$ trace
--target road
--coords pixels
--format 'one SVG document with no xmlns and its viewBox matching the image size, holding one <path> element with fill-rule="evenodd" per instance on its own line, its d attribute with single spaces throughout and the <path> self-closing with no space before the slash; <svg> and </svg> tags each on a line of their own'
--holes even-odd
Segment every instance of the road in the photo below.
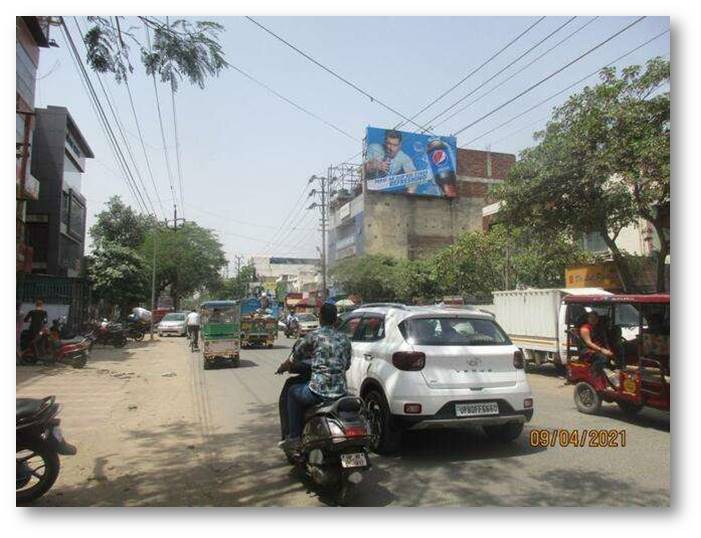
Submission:
<svg viewBox="0 0 701 538">
<path fill-rule="evenodd" d="M 190 353 L 183 338 L 167 338 L 154 343 L 130 344 L 123 350 L 99 349 L 85 370 L 18 370 L 18 395 L 56 394 L 64 405 L 63 422 L 67 436 L 79 446 L 79 456 L 64 459 L 62 473 L 54 489 L 36 504 L 50 506 L 122 505 L 173 506 L 324 506 L 327 502 L 298 478 L 275 445 L 279 439 L 277 400 L 284 378 L 272 373 L 288 353 L 291 341 L 281 337 L 274 349 L 243 350 L 240 367 L 204 370 L 198 355 Z M 670 502 L 670 448 L 669 415 L 648 409 L 633 419 L 626 418 L 615 406 L 606 405 L 600 417 L 583 415 L 574 408 L 571 388 L 546 367 L 528 374 L 535 398 L 536 413 L 517 442 L 505 445 L 489 441 L 479 430 L 418 432 L 406 434 L 402 450 L 393 457 L 372 456 L 373 467 L 350 502 L 355 506 L 668 506 Z M 529 432 L 534 429 L 605 429 L 626 430 L 626 447 L 613 448 L 529 446 Z"/>
<path fill-rule="evenodd" d="M 606 405 L 603 416 L 587 416 L 577 412 L 572 399 L 572 388 L 546 366 L 528 376 L 535 395 L 536 413 L 518 442 L 506 446 L 488 441 L 479 430 L 418 432 L 406 436 L 404 449 L 395 457 L 372 457 L 373 467 L 352 502 L 360 506 L 404 505 L 409 506 L 459 505 L 464 506 L 584 506 L 669 505 L 670 461 L 669 415 L 647 409 L 633 420 L 626 419 L 615 406 Z M 212 445 L 212 457 L 219 461 L 229 461 L 250 473 L 250 484 L 234 502 L 244 504 L 269 504 L 303 506 L 317 506 L 320 499 L 305 491 L 289 472 L 275 444 L 278 439 L 277 400 L 284 378 L 272 374 L 289 351 L 289 342 L 282 338 L 275 349 L 244 350 L 240 369 L 203 370 L 194 362 L 190 363 Z M 533 429 L 613 429 L 626 431 L 626 448 L 530 447 L 528 432 Z"/>
</svg>

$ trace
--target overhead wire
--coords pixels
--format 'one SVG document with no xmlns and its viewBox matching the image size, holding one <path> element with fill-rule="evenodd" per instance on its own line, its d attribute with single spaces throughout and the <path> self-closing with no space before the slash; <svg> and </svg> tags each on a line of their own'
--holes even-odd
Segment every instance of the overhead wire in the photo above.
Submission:
<svg viewBox="0 0 701 538">
<path fill-rule="evenodd" d="M 661 37 L 669 32 L 669 30 L 665 30 L 635 47 L 608 63 L 600 67 L 564 88 L 540 101 L 518 114 L 510 118 L 504 122 L 474 138 L 463 144 L 461 147 L 464 147 L 511 123 L 517 119 L 548 102 L 584 81 L 600 73 L 601 70 L 614 64 L 645 46 L 655 40 Z"/>
<path fill-rule="evenodd" d="M 411 120 L 413 120 L 425 111 L 431 107 L 461 85 L 504 52 L 529 32 L 547 17 L 542 16 L 515 37 L 481 64 L 475 68 L 459 81 L 438 96 L 411 117 Z M 394 127 L 396 129 L 401 127 L 407 123 L 405 122 L 401 122 Z M 432 120 L 428 120 L 427 125 Z"/>
<path fill-rule="evenodd" d="M 84 66 L 78 50 L 63 17 L 60 17 L 60 26 L 65 37 L 69 48 L 69 53 L 77 69 L 79 78 L 88 95 L 89 101 L 98 119 L 98 122 L 102 128 L 109 146 L 112 152 L 118 167 L 122 169 L 123 178 L 137 205 L 140 211 L 144 213 L 149 214 L 147 206 L 133 178 L 130 173 L 126 160 L 120 150 L 116 137 L 111 129 L 110 123 Z"/>
<path fill-rule="evenodd" d="M 173 80 L 171 80 L 170 88 L 171 90 L 171 97 L 175 145 L 176 161 L 181 204 L 183 213 L 183 217 L 186 217 L 184 205 L 184 196 L 182 174 L 182 169 L 180 155 L 180 145 L 178 133 L 175 94 L 175 84 Z M 166 17 L 166 25 L 169 31 L 170 30 L 169 17 Z"/>
<path fill-rule="evenodd" d="M 633 21 L 607 38 L 547 76 L 541 79 L 505 102 L 489 111 L 470 123 L 453 133 L 453 137 L 461 133 L 486 119 L 539 86 L 584 58 L 607 43 L 611 41 L 645 19 L 647 17 L 643 16 L 637 18 Z"/>
<path fill-rule="evenodd" d="M 150 212 L 155 215 L 155 208 L 144 182 L 132 151 L 131 146 L 124 133 L 119 115 L 112 104 L 113 99 L 110 93 L 103 83 L 101 75 L 98 73 L 96 77 L 118 130 L 127 153 L 133 166 L 137 178 L 150 207 Z M 79 34 L 82 35 L 82 31 L 78 22 L 77 17 L 73 17 L 74 23 Z"/>
<path fill-rule="evenodd" d="M 434 129 L 438 127 L 473 105 L 506 83 L 564 43 L 599 18 L 598 16 L 595 16 L 573 31 L 544 51 L 532 60 L 498 83 L 487 91 L 481 94 L 471 101 L 451 113 L 433 126 Z"/>
<path fill-rule="evenodd" d="M 351 81 L 336 72 L 336 71 L 325 65 L 287 40 L 283 38 L 265 26 L 249 16 L 244 17 L 258 27 L 299 54 L 351 88 L 368 98 L 373 102 L 410 123 L 419 128 L 423 128 L 423 126 L 418 124 L 408 117 Z"/>
<path fill-rule="evenodd" d="M 522 59 L 566 26 L 573 22 L 577 17 L 573 16 L 560 25 L 554 30 L 526 50 L 491 76 L 462 97 L 437 114 L 425 122 L 431 127 L 433 122 L 457 106 L 480 89 L 496 78 Z"/>
</svg>

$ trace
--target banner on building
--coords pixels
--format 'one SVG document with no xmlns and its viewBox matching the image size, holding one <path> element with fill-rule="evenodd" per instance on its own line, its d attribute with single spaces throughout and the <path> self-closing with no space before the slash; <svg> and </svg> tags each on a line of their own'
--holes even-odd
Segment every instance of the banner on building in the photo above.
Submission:
<svg viewBox="0 0 701 538">
<path fill-rule="evenodd" d="M 457 150 L 455 137 L 444 137 L 386 129 L 368 127 L 366 132 L 364 158 L 364 176 L 368 190 L 452 198 L 457 195 Z"/>
</svg>

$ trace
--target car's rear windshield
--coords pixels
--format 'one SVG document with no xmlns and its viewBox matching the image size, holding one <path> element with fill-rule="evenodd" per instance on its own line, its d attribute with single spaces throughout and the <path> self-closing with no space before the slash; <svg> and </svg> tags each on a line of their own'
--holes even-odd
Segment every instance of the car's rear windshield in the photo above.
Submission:
<svg viewBox="0 0 701 538">
<path fill-rule="evenodd" d="M 410 318 L 400 323 L 399 328 L 406 341 L 413 345 L 442 346 L 477 346 L 510 345 L 511 342 L 505 332 L 493 321 L 489 319 L 484 319 L 460 317 L 423 317 L 421 318 Z"/>
<path fill-rule="evenodd" d="M 299 321 L 303 321 L 307 322 L 308 321 L 310 322 L 317 321 L 317 318 L 312 314 L 299 314 L 298 317 Z"/>
<path fill-rule="evenodd" d="M 163 321 L 182 321 L 186 318 L 185 314 L 181 313 L 171 313 L 166 315 L 163 319 L 165 320 Z"/>
</svg>

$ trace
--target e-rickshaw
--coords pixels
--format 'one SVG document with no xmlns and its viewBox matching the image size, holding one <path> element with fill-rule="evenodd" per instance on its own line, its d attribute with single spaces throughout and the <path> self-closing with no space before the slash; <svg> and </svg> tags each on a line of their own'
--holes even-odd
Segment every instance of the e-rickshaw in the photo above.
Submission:
<svg viewBox="0 0 701 538">
<path fill-rule="evenodd" d="M 625 414 L 635 414 L 645 406 L 665 411 L 670 411 L 670 296 L 666 294 L 648 295 L 598 295 L 568 296 L 563 300 L 567 306 L 567 381 L 574 386 L 574 400 L 579 411 L 588 414 L 598 413 L 602 402 L 615 402 Z M 580 328 L 590 312 L 595 312 L 599 319 L 597 324 L 598 336 L 613 353 L 613 374 L 611 378 L 592 364 L 593 352 L 587 348 L 580 336 Z"/>
<path fill-rule="evenodd" d="M 214 362 L 220 359 L 229 359 L 234 367 L 238 367 L 240 362 L 240 304 L 236 301 L 207 301 L 200 306 L 201 330 L 201 336 L 203 343 L 203 364 L 205 369 L 209 368 Z"/>
</svg>

